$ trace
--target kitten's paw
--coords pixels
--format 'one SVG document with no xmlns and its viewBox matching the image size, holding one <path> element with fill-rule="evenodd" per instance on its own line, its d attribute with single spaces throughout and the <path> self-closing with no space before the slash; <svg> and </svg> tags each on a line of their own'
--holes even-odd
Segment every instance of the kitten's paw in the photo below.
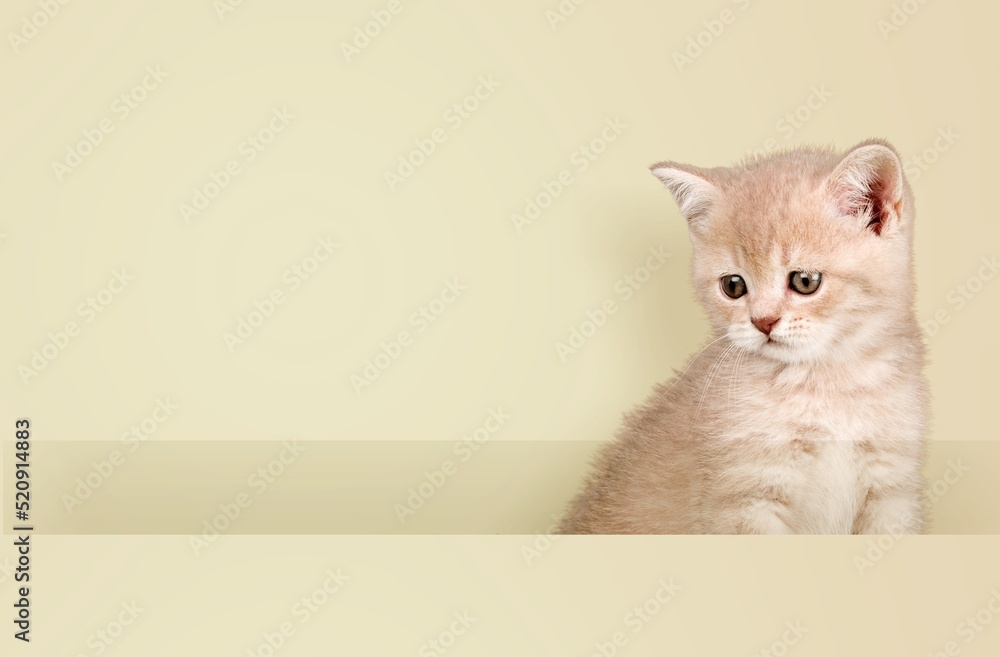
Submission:
<svg viewBox="0 0 1000 657">
<path fill-rule="evenodd" d="M 742 509 L 737 515 L 734 530 L 726 533 L 745 534 L 760 534 L 777 535 L 794 533 L 791 528 L 782 518 L 782 514 L 787 510 L 782 506 L 770 500 L 759 500 Z"/>
<path fill-rule="evenodd" d="M 875 499 L 869 499 L 859 512 L 855 520 L 852 534 L 875 534 L 896 535 L 919 534 L 924 533 L 926 524 L 922 504 L 918 496 L 892 496 Z"/>
</svg>

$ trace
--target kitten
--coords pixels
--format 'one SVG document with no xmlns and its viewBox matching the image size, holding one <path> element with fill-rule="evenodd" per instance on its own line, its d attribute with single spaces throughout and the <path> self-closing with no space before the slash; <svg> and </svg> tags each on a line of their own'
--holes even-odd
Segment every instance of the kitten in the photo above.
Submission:
<svg viewBox="0 0 1000 657">
<path fill-rule="evenodd" d="M 914 312 L 913 238 L 914 203 L 897 151 L 883 140 L 868 140 L 841 154 L 812 147 L 776 153 L 729 168 L 701 168 L 664 161 L 650 168 L 672 194 L 687 221 L 693 246 L 692 275 L 696 296 L 707 312 L 715 338 L 668 385 L 659 385 L 643 406 L 628 415 L 616 441 L 604 448 L 587 483 L 560 524 L 562 533 L 812 533 L 922 533 L 925 529 L 923 466 L 928 403 L 923 339 Z"/>
</svg>

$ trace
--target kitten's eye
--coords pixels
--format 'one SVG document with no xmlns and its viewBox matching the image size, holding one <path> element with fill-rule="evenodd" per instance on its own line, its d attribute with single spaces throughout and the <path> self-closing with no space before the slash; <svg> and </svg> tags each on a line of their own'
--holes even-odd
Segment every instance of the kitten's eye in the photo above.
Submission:
<svg viewBox="0 0 1000 657">
<path fill-rule="evenodd" d="M 735 275 L 727 275 L 722 278 L 721 281 L 722 288 L 726 295 L 734 299 L 741 297 L 747 293 L 746 285 L 742 277 Z"/>
<path fill-rule="evenodd" d="M 792 290 L 804 295 L 808 295 L 812 294 L 818 290 L 823 276 L 818 272 L 791 272 L 789 280 L 789 284 Z"/>
</svg>

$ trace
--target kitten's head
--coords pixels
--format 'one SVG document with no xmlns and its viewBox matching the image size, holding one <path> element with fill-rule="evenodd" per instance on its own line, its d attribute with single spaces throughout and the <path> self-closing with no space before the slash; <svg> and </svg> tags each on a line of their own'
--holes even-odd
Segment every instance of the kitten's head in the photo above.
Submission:
<svg viewBox="0 0 1000 657">
<path fill-rule="evenodd" d="M 651 166 L 652 172 L 668 187 L 687 221 L 693 246 L 692 272 L 696 295 L 706 309 L 717 335 L 726 335 L 733 343 L 785 363 L 840 360 L 860 354 L 866 347 L 906 331 L 912 321 L 913 287 L 911 257 L 914 213 L 912 198 L 897 151 L 884 141 L 870 139 L 843 153 L 819 149 L 796 149 L 753 159 L 734 167 L 706 169 L 667 161 Z"/>
</svg>

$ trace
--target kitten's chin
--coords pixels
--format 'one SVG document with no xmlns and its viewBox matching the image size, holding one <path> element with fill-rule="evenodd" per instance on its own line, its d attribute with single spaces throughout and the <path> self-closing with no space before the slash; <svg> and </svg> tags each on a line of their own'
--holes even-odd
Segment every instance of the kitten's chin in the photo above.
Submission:
<svg viewBox="0 0 1000 657">
<path fill-rule="evenodd" d="M 811 350 L 800 347 L 794 347 L 785 342 L 775 339 L 770 339 L 761 343 L 757 351 L 760 355 L 783 363 L 794 364 L 810 362 L 815 360 L 815 354 L 810 354 Z"/>
<path fill-rule="evenodd" d="M 824 350 L 816 346 L 796 344 L 792 344 L 778 337 L 771 337 L 764 339 L 755 339 L 751 350 L 765 358 L 785 364 L 802 364 L 815 363 L 825 359 Z"/>
</svg>

